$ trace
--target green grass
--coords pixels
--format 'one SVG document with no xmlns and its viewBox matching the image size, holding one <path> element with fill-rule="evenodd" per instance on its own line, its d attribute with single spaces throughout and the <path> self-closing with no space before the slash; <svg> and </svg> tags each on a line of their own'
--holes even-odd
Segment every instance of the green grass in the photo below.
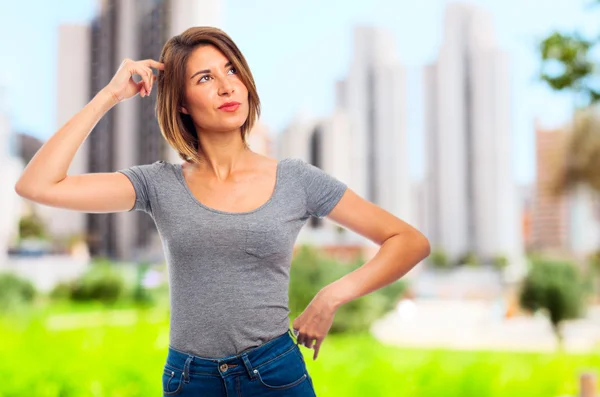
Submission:
<svg viewBox="0 0 600 397">
<path fill-rule="evenodd" d="M 120 310 L 103 311 L 94 306 L 64 306 L 0 319 L 0 397 L 47 397 L 94 396 L 127 397 L 160 395 L 162 369 L 168 345 L 168 318 L 165 309 L 137 311 L 124 307 Z M 485 397 L 551 397 L 576 395 L 577 378 L 580 371 L 592 368 L 600 375 L 600 353 L 584 355 L 475 352 L 395 348 L 383 345 L 367 334 L 354 335 L 329 335 L 324 342 L 318 360 L 312 361 L 312 351 L 302 348 L 319 397 L 342 396 Z"/>
<path fill-rule="evenodd" d="M 552 397 L 577 394 L 577 378 L 581 370 L 593 369 L 600 374 L 600 354 L 579 355 L 515 353 L 503 352 L 431 350 L 398 348 L 382 345 L 368 335 L 354 336 L 338 336 L 326 339 L 316 361 L 312 361 L 311 352 L 306 351 L 307 364 L 320 396 L 381 396 L 460 397 L 471 396 L 482 397 L 527 396 Z"/>
</svg>

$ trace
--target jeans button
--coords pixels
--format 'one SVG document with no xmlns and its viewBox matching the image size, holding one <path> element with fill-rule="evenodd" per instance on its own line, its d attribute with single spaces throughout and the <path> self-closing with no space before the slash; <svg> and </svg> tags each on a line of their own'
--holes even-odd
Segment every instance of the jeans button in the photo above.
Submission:
<svg viewBox="0 0 600 397">
<path fill-rule="evenodd" d="M 228 365 L 226 364 L 222 364 L 220 367 L 220 369 L 222 372 L 226 372 L 228 368 Z"/>
</svg>

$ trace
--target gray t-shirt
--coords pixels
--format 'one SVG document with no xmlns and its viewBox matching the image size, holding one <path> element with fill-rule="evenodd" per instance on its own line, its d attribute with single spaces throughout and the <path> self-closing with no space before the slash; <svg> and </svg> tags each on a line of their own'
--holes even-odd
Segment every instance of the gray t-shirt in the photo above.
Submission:
<svg viewBox="0 0 600 397">
<path fill-rule="evenodd" d="M 118 170 L 131 180 L 136 193 L 136 203 L 130 211 L 144 211 L 153 218 L 161 238 L 168 269 L 170 292 L 170 346 L 202 357 L 215 358 L 235 354 L 259 345 L 286 332 L 290 322 L 288 304 L 289 272 L 294 244 L 300 230 L 310 216 L 322 218 L 328 214 L 339 201 L 346 189 L 346 184 L 301 159 L 287 158 L 278 162 L 275 188 L 269 200 L 258 208 L 245 212 L 226 212 L 207 207 L 194 197 L 184 179 L 181 165 L 160 161 L 150 164 Z"/>
</svg>

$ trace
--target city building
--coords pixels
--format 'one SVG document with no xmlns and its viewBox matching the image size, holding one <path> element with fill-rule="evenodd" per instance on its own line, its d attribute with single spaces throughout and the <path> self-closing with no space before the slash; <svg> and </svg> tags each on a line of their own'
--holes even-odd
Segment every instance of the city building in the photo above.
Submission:
<svg viewBox="0 0 600 397">
<path fill-rule="evenodd" d="M 485 262 L 502 255 L 520 269 L 515 274 L 523 271 L 523 251 L 521 218 L 513 172 L 511 149 L 511 112 L 509 58 L 495 43 L 492 17 L 475 5 L 464 3 L 453 3 L 446 7 L 444 36 L 437 60 L 424 70 L 426 103 L 425 107 L 427 175 L 428 190 L 427 199 L 428 224 L 424 229 L 434 249 L 442 249 L 452 261 L 459 261 L 464 255 L 475 254 Z"/>
<path fill-rule="evenodd" d="M 600 213 L 596 197 L 590 189 L 584 186 L 578 186 L 568 192 L 555 192 L 556 181 L 565 167 L 566 152 L 568 149 L 570 134 L 568 127 L 546 128 L 536 121 L 535 128 L 536 158 L 536 173 L 535 190 L 532 213 L 532 232 L 530 250 L 557 255 L 584 257 L 598 249 L 600 240 Z"/>
</svg>

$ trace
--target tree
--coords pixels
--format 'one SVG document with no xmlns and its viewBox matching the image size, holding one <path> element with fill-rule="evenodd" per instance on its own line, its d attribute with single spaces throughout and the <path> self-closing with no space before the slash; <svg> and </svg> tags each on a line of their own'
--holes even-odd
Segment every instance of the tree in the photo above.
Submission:
<svg viewBox="0 0 600 397">
<path fill-rule="evenodd" d="M 555 31 L 540 43 L 539 50 L 541 61 L 540 77 L 552 90 L 562 92 L 570 92 L 573 96 L 575 110 L 571 130 L 571 137 L 568 144 L 564 165 L 558 175 L 554 188 L 555 194 L 561 194 L 570 191 L 574 186 L 582 184 L 600 194 L 600 121 L 598 115 L 599 110 L 597 105 L 600 101 L 600 87 L 598 83 L 598 62 L 593 57 L 593 51 L 596 46 L 600 46 L 600 38 L 592 39 L 586 39 L 579 32 L 569 33 L 563 33 Z M 595 2 L 600 4 L 600 0 Z"/>
<path fill-rule="evenodd" d="M 553 189 L 555 194 L 566 194 L 577 186 L 583 186 L 591 190 L 596 197 L 597 220 L 600 218 L 600 77 L 597 55 L 600 48 L 600 35 L 589 39 L 577 31 L 569 33 L 555 31 L 540 42 L 539 49 L 541 64 L 540 78 L 554 91 L 570 92 L 573 96 L 574 111 L 569 140 L 563 161 L 557 174 Z M 592 0 L 591 6 L 600 6 L 600 0 Z"/>
<path fill-rule="evenodd" d="M 532 262 L 532 267 L 523 281 L 519 296 L 520 304 L 524 309 L 534 312 L 542 310 L 546 313 L 551 323 L 559 349 L 563 344 L 562 326 L 565 320 L 579 317 L 582 311 L 584 299 L 583 288 L 583 282 L 576 267 L 569 262 L 540 260 Z"/>
</svg>

